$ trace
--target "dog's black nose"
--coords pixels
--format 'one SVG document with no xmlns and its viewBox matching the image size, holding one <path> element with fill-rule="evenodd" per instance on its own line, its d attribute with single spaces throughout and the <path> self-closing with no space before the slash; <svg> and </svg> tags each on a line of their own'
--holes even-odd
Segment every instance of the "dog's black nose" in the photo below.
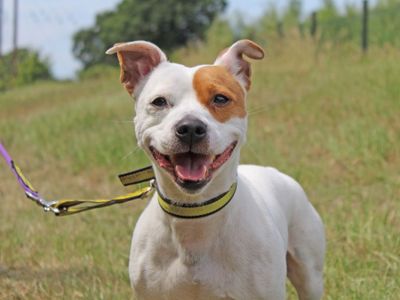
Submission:
<svg viewBox="0 0 400 300">
<path fill-rule="evenodd" d="M 184 118 L 176 124 L 175 129 L 175 133 L 178 138 L 183 142 L 190 145 L 194 144 L 199 142 L 205 138 L 207 134 L 207 128 L 206 124 L 194 117 L 190 116 Z"/>
</svg>

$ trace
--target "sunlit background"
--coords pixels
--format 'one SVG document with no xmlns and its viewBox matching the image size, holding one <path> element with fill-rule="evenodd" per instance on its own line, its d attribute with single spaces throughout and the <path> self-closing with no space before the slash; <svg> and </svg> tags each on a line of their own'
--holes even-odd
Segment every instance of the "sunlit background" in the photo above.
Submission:
<svg viewBox="0 0 400 300">
<path fill-rule="evenodd" d="M 55 1 L 47 0 L 19 0 L 19 18 L 18 47 L 28 47 L 38 50 L 42 56 L 50 59 L 53 73 L 55 77 L 60 79 L 73 78 L 80 67 L 79 61 L 72 56 L 72 37 L 75 32 L 82 28 L 94 25 L 96 13 L 112 9 L 121 1 L 117 0 L 59 0 Z M 258 0 L 228 0 L 228 5 L 223 17 L 230 20 L 233 24 L 239 13 L 248 24 L 254 22 L 262 16 L 272 5 L 282 13 L 288 5 L 288 1 Z M 2 0 L 4 4 L 3 29 L 3 54 L 12 50 L 13 0 Z M 307 18 L 310 14 L 323 6 L 323 0 L 305 0 L 303 4 L 301 15 L 303 19 Z M 351 4 L 361 8 L 361 0 L 334 0 L 339 12 L 343 13 L 347 5 Z M 371 0 L 370 4 L 375 4 L 377 0 Z"/>
</svg>

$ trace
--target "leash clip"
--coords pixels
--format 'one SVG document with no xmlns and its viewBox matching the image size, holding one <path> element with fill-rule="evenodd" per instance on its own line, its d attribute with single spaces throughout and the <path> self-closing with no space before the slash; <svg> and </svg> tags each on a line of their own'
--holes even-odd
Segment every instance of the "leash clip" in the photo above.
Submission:
<svg viewBox="0 0 400 300">
<path fill-rule="evenodd" d="M 149 182 L 149 186 L 153 189 L 156 189 L 156 184 L 155 179 L 151 179 Z"/>
<path fill-rule="evenodd" d="M 25 191 L 26 196 L 38 205 L 42 207 L 45 212 L 51 212 L 55 214 L 55 215 L 59 215 L 60 214 L 60 210 L 58 208 L 54 207 L 54 203 L 55 205 L 56 201 L 47 201 L 39 196 L 30 192 L 31 191 Z"/>
</svg>

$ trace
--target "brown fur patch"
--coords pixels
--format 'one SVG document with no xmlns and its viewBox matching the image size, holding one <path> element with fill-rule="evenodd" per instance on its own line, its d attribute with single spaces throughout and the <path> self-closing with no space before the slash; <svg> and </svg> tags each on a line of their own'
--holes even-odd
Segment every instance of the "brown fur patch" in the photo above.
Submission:
<svg viewBox="0 0 400 300">
<path fill-rule="evenodd" d="M 227 69 L 221 66 L 205 66 L 198 69 L 194 75 L 193 82 L 193 86 L 197 94 L 198 99 L 201 104 L 205 106 L 214 117 L 216 119 L 220 122 L 225 122 L 234 117 L 244 118 L 246 116 L 245 97 L 245 93 L 237 80 L 231 75 Z M 227 97 L 231 100 L 227 105 L 220 107 L 214 104 L 212 100 L 217 94 L 221 94 Z"/>
</svg>

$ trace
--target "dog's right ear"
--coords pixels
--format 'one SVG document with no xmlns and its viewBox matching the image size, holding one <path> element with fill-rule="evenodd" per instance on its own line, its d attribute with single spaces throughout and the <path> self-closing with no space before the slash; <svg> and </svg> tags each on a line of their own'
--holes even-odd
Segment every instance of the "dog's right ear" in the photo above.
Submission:
<svg viewBox="0 0 400 300">
<path fill-rule="evenodd" d="M 119 43 L 115 44 L 114 46 L 106 51 L 106 54 L 117 54 L 120 66 L 120 78 L 121 82 L 129 93 L 132 94 L 138 83 L 156 67 L 162 62 L 167 61 L 166 55 L 155 45 L 149 42 L 143 41 L 133 41 L 135 42 Z"/>
</svg>

